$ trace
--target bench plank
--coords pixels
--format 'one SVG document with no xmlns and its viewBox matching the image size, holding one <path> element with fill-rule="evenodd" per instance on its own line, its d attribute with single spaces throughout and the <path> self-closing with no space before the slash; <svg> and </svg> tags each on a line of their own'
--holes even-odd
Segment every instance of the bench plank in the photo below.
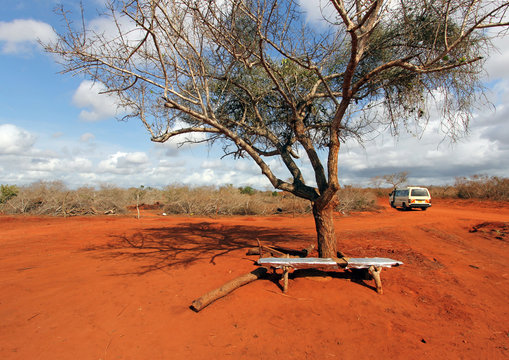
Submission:
<svg viewBox="0 0 509 360">
<path fill-rule="evenodd" d="M 367 269 L 371 266 L 378 267 L 387 267 L 398 266 L 403 265 L 403 262 L 395 260 L 388 258 L 383 258 L 375 257 L 373 258 L 350 258 L 347 260 L 347 264 L 346 268 Z"/>
<path fill-rule="evenodd" d="M 274 268 L 278 268 L 289 267 L 296 269 L 309 268 L 319 268 L 338 269 L 337 263 L 333 260 L 329 258 L 282 258 L 271 257 L 267 258 L 261 258 L 256 262 L 262 266 L 269 266 Z"/>
<path fill-rule="evenodd" d="M 336 261 L 330 258 L 285 258 L 269 257 L 267 258 L 260 258 L 257 263 L 262 266 L 268 266 L 278 268 L 289 267 L 297 269 L 306 268 L 320 268 L 337 269 L 338 265 Z M 378 267 L 390 267 L 403 265 L 403 262 L 387 258 L 373 257 L 375 258 L 346 258 L 347 263 L 346 268 L 367 269 L 371 266 Z"/>
</svg>

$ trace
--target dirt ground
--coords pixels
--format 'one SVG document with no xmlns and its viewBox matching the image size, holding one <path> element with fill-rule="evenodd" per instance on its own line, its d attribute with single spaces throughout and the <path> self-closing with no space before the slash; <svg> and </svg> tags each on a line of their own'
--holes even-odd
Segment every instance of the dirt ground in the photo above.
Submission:
<svg viewBox="0 0 509 360">
<path fill-rule="evenodd" d="M 288 216 L 206 218 L 163 216 L 145 212 L 140 220 L 130 217 L 83 217 L 65 218 L 0 216 L 0 359 L 11 359 L 357 359 L 509 359 L 509 233 L 509 204 L 456 201 L 436 201 L 428 211 L 398 211 L 385 206 L 385 200 L 381 211 L 336 217 L 336 232 L 340 250 L 352 257 L 376 256 L 393 258 L 404 262 L 403 266 L 382 271 L 384 295 L 377 295 L 372 282 L 357 279 L 347 272 L 305 274 L 296 272 L 291 275 L 288 295 L 283 295 L 275 277 L 250 283 L 195 314 L 189 307 L 193 300 L 239 275 L 255 269 L 255 256 L 246 256 L 246 249 L 255 246 L 258 237 L 263 243 L 302 249 L 315 242 L 313 218 Z"/>
</svg>

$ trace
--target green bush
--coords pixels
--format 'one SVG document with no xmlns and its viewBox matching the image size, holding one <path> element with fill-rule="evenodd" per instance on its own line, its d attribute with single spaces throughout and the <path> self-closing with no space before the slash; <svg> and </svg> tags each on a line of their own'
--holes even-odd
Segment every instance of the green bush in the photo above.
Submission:
<svg viewBox="0 0 509 360">
<path fill-rule="evenodd" d="M 255 191 L 252 187 L 248 186 L 244 187 L 239 188 L 240 193 L 243 194 L 252 195 L 256 192 Z"/>
<path fill-rule="evenodd" d="M 18 195 L 19 189 L 14 185 L 2 185 L 4 184 L 0 185 L 0 204 L 4 204 L 5 203 L 14 197 Z"/>
</svg>

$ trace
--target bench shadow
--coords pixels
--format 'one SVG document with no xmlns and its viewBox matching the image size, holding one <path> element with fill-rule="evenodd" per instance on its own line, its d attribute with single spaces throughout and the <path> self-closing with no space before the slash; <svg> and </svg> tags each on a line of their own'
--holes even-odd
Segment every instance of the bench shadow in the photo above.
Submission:
<svg viewBox="0 0 509 360">
<path fill-rule="evenodd" d="M 130 234 L 116 234 L 110 235 L 110 240 L 104 245 L 88 247 L 82 250 L 89 252 L 102 259 L 128 259 L 141 262 L 132 272 L 120 274 L 125 275 L 135 274 L 142 275 L 157 270 L 162 270 L 182 266 L 188 266 L 198 261 L 207 260 L 214 265 L 217 258 L 228 254 L 232 252 L 257 246 L 257 238 L 265 245 L 282 246 L 292 245 L 305 247 L 315 241 L 306 235 L 286 229 L 268 228 L 252 226 L 243 226 L 227 225 L 210 222 L 203 222 L 199 223 L 182 223 L 175 226 L 149 228 Z M 257 260 L 253 258 L 253 262 Z"/>
<path fill-rule="evenodd" d="M 315 277 L 319 278 L 324 277 L 330 277 L 334 279 L 346 279 L 376 292 L 376 286 L 370 285 L 365 281 L 373 282 L 370 275 L 368 274 L 366 269 L 339 269 L 336 271 L 328 271 L 309 268 L 311 269 L 297 269 L 287 275 L 290 280 L 300 278 L 310 278 Z M 283 287 L 281 278 L 282 276 L 281 271 L 277 272 L 269 272 L 267 275 L 267 279 L 272 282 L 283 292 Z"/>
</svg>

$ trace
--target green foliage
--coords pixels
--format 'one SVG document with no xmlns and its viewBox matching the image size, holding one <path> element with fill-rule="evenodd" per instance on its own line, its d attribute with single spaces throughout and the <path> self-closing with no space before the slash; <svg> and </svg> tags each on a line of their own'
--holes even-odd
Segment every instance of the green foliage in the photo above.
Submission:
<svg viewBox="0 0 509 360">
<path fill-rule="evenodd" d="M 252 187 L 248 186 L 244 186 L 246 187 L 240 187 L 239 190 L 241 194 L 253 195 L 255 192 L 255 191 Z"/>
<path fill-rule="evenodd" d="M 8 201 L 14 197 L 18 195 L 19 189 L 14 185 L 2 185 L 4 184 L 0 185 L 0 204 L 6 203 Z"/>
</svg>

